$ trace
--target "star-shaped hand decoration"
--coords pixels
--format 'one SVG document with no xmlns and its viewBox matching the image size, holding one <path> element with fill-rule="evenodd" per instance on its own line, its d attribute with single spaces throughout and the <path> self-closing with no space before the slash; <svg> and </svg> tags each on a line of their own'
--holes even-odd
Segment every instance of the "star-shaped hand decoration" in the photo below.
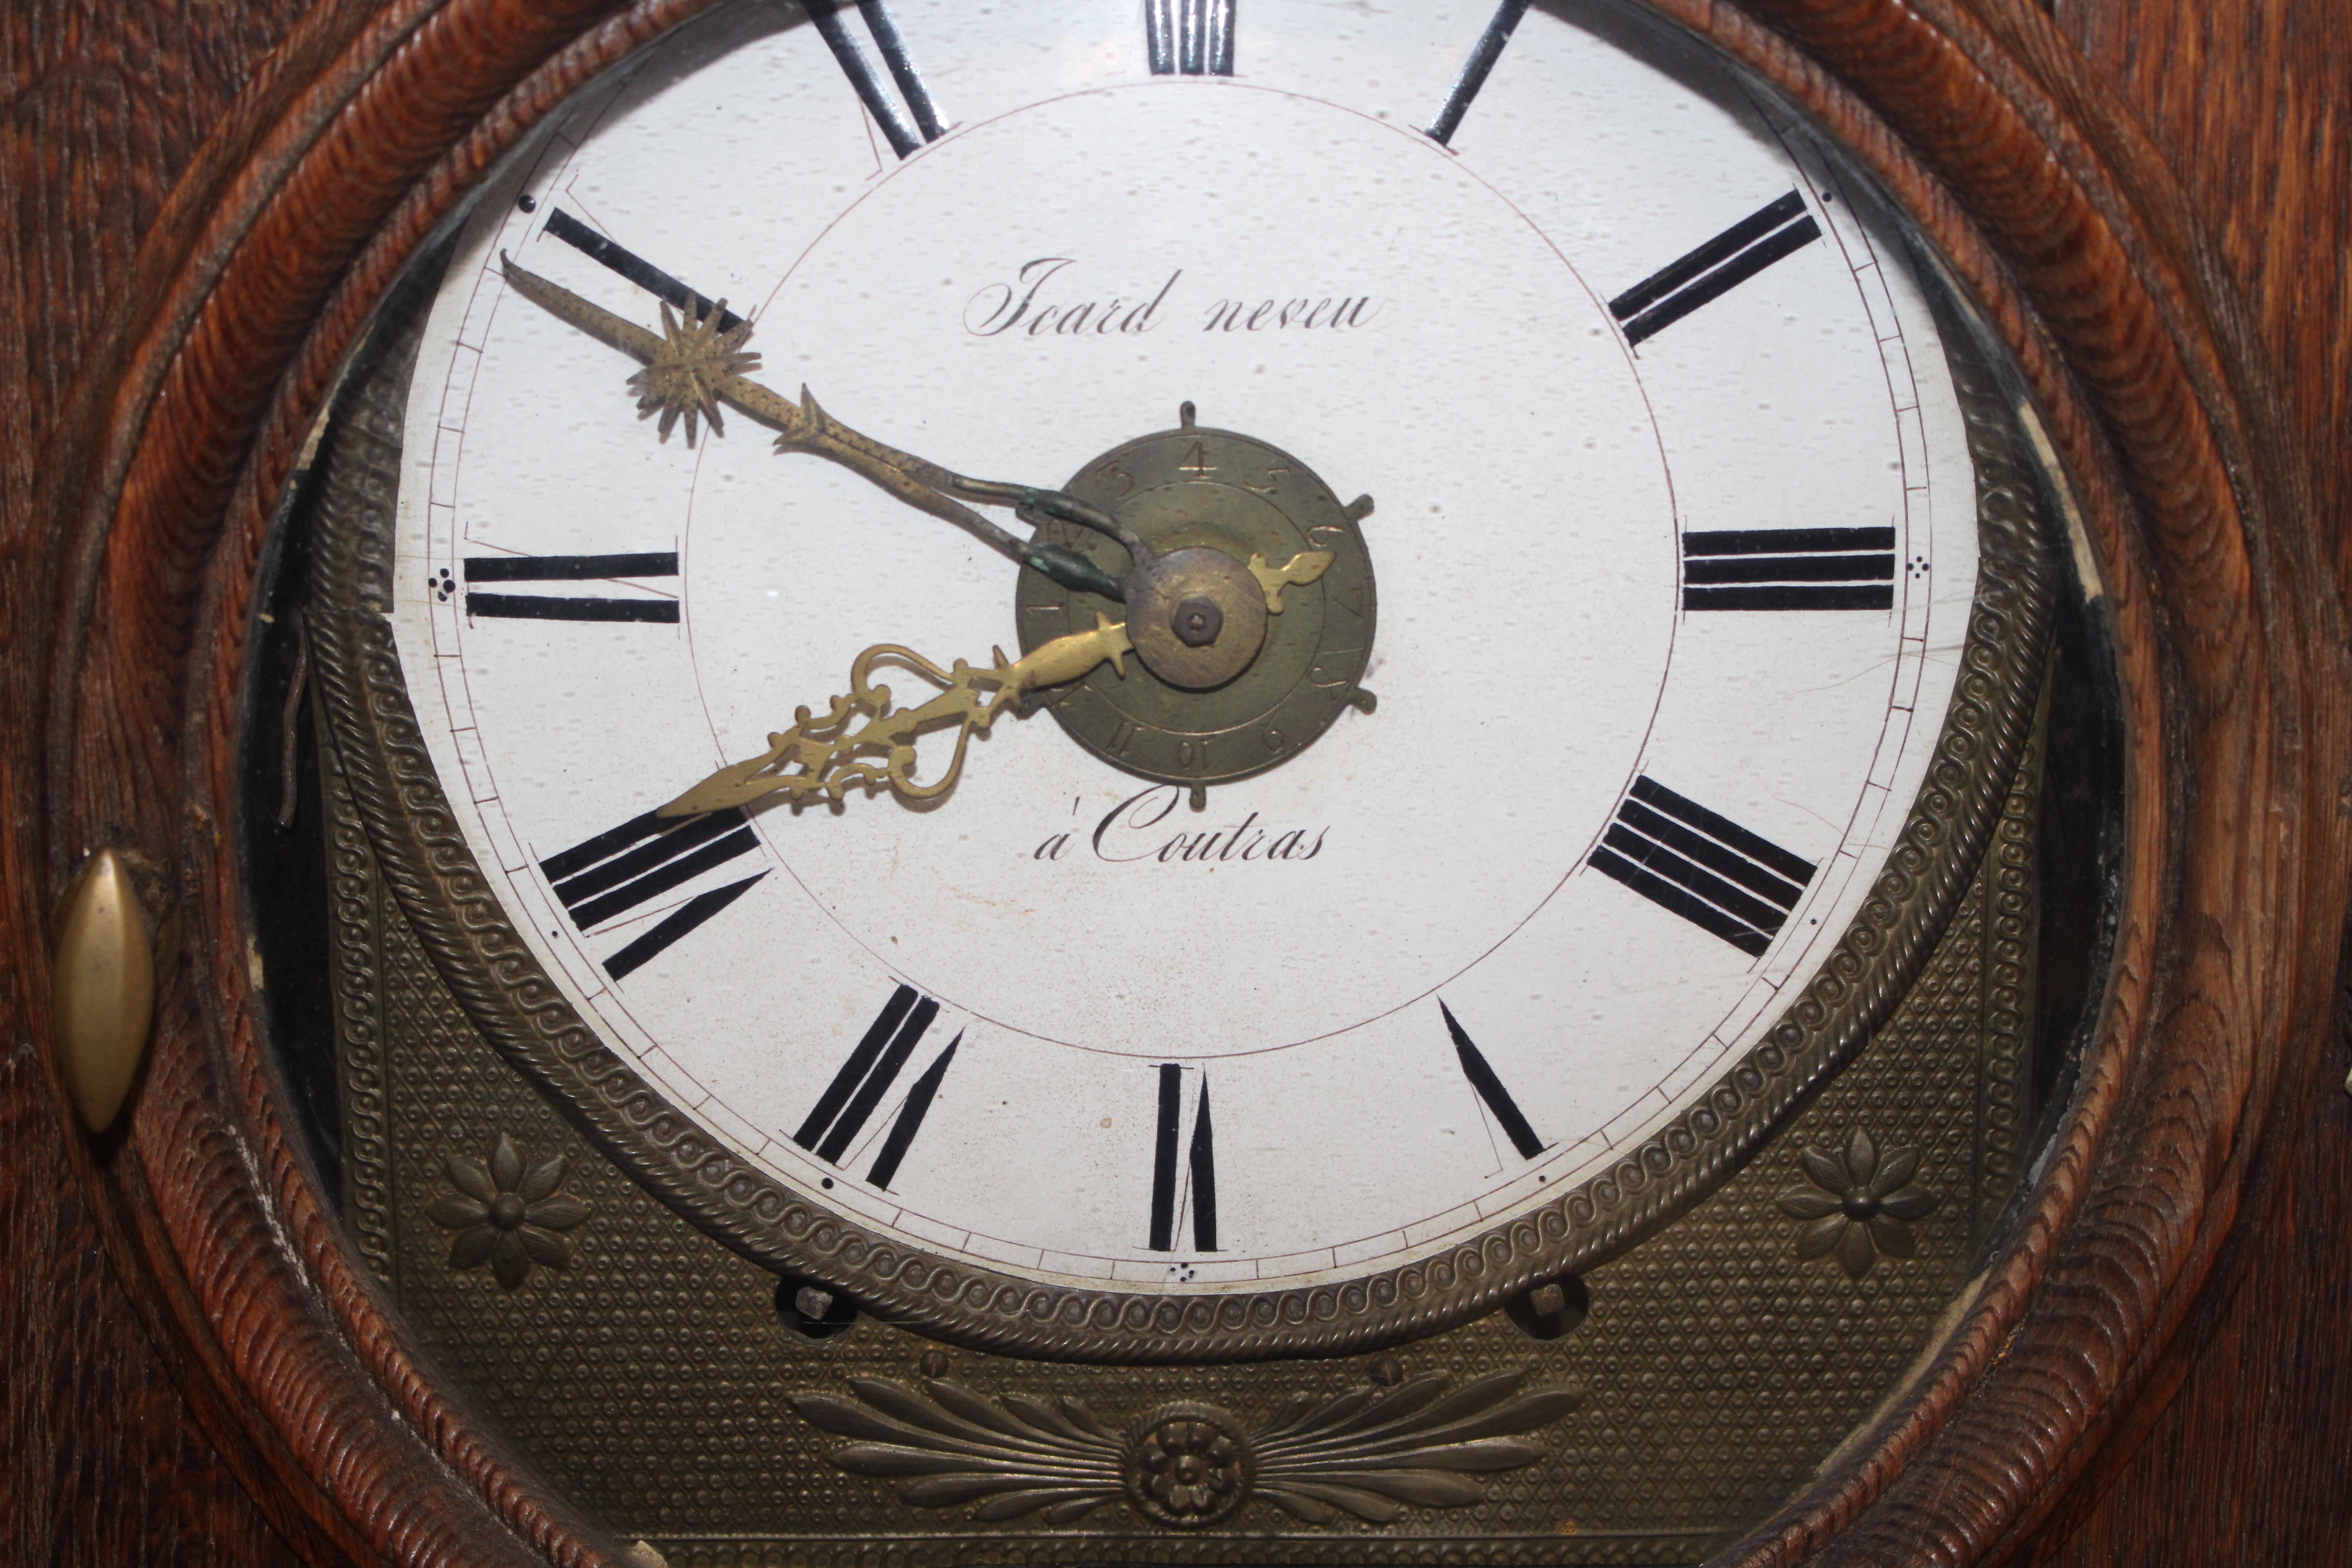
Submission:
<svg viewBox="0 0 2352 1568">
<path fill-rule="evenodd" d="M 683 321 L 666 301 L 660 308 L 665 339 L 645 367 L 629 377 L 629 385 L 637 392 L 640 418 L 659 415 L 658 436 L 665 442 L 682 416 L 685 421 L 688 447 L 696 445 L 698 419 L 707 418 L 714 433 L 725 433 L 717 395 L 719 384 L 731 377 L 749 375 L 760 368 L 761 355 L 741 349 L 753 327 L 748 320 L 722 328 L 727 313 L 723 299 L 698 317 L 689 310 Z"/>
</svg>

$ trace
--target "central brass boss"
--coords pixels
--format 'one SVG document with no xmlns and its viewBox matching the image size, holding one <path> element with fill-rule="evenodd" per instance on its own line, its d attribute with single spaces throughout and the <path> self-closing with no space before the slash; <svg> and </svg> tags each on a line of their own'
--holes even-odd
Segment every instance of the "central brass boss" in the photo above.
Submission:
<svg viewBox="0 0 2352 1568">
<path fill-rule="evenodd" d="M 1068 494 L 1111 513 L 1154 552 L 1139 566 L 1121 545 L 1094 530 L 1054 521 L 1040 527 L 1035 541 L 1078 551 L 1128 584 L 1127 605 L 1062 587 L 1034 571 L 1023 571 L 1017 584 L 1018 638 L 1024 655 L 1060 636 L 1094 627 L 1097 612 L 1126 622 L 1137 656 L 1122 676 L 1107 664 L 1050 699 L 1052 714 L 1078 744 L 1118 768 L 1156 781 L 1203 785 L 1244 778 L 1278 765 L 1313 743 L 1349 705 L 1370 712 L 1373 697 L 1358 685 L 1373 645 L 1376 603 L 1371 566 L 1358 523 L 1373 510 L 1369 496 L 1346 505 L 1298 458 L 1246 435 L 1194 426 L 1187 405 L 1182 426 L 1127 443 L 1087 463 L 1065 488 Z M 1278 563 L 1312 551 L 1328 552 L 1332 563 L 1317 581 L 1280 586 L 1281 614 L 1268 614 L 1265 585 L 1248 567 L 1253 555 Z"/>
</svg>

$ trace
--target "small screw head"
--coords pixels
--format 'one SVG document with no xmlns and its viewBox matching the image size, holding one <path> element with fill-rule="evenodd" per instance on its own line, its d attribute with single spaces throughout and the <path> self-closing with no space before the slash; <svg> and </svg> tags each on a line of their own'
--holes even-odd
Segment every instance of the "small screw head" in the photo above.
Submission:
<svg viewBox="0 0 2352 1568">
<path fill-rule="evenodd" d="M 1214 600 L 1202 595 L 1195 595 L 1181 601 L 1171 614 L 1171 627 L 1177 638 L 1188 647 L 1202 647 L 1213 644 L 1223 628 L 1223 613 Z"/>
<path fill-rule="evenodd" d="M 1395 1387 L 1403 1381 L 1404 1372 L 1401 1363 L 1395 1357 L 1382 1356 L 1373 1363 L 1369 1373 L 1371 1381 L 1383 1387 Z"/>
<path fill-rule="evenodd" d="M 850 1331 L 859 1319 L 856 1301 L 828 1286 L 789 1276 L 778 1280 L 773 1303 L 782 1327 L 797 1339 L 814 1343 L 823 1342 Z"/>
<path fill-rule="evenodd" d="M 933 1379 L 944 1377 L 950 1370 L 950 1359 L 943 1352 L 935 1349 L 925 1351 L 919 1359 L 919 1370 L 924 1377 Z"/>
</svg>

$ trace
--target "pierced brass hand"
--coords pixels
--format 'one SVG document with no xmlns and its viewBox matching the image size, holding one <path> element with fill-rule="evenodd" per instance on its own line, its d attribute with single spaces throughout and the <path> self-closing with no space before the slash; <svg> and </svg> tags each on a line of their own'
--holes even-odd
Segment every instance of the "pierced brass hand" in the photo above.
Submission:
<svg viewBox="0 0 2352 1568">
<path fill-rule="evenodd" d="M 1058 637 L 1013 663 L 995 648 L 992 668 L 975 668 L 961 658 L 948 670 L 898 644 L 867 647 L 852 662 L 850 693 L 832 699 L 829 713 L 817 719 L 806 706 L 797 709 L 793 729 L 771 735 L 766 753 L 719 770 L 657 811 L 663 818 L 696 815 L 742 805 L 782 792 L 796 801 L 820 795 L 837 801 L 850 786 L 887 786 L 910 800 L 930 799 L 949 792 L 960 777 L 971 736 L 989 730 L 1001 712 L 1018 711 L 1024 692 L 1077 679 L 1108 659 L 1124 675 L 1124 657 L 1132 649 L 1124 626 L 1098 614 L 1097 629 Z M 870 680 L 875 664 L 885 660 L 905 666 L 941 687 L 940 693 L 915 709 L 894 710 L 891 689 Z M 961 726 L 951 761 L 942 777 L 928 784 L 913 779 L 918 736 L 950 725 Z"/>
<path fill-rule="evenodd" d="M 665 440 L 682 418 L 690 446 L 703 419 L 723 435 L 720 404 L 734 407 L 778 431 L 776 450 L 819 455 L 849 468 L 912 507 L 962 527 L 1006 558 L 1037 571 L 1064 587 L 1124 602 L 1126 585 L 1075 549 L 1024 541 L 974 511 L 956 498 L 1010 507 L 1032 524 L 1045 517 L 1084 526 L 1115 539 L 1128 550 L 1133 568 L 1150 562 L 1151 549 L 1113 516 L 1059 490 L 969 479 L 872 439 L 831 419 L 803 385 L 798 405 L 748 378 L 761 356 L 744 348 L 753 326 L 748 321 L 722 330 L 726 302 L 719 300 L 703 316 L 680 318 L 664 302 L 660 335 L 637 325 L 514 263 L 501 252 L 505 276 L 520 293 L 595 340 L 637 359 L 645 367 L 630 377 L 642 417 L 659 416 L 658 435 Z"/>
<path fill-rule="evenodd" d="M 740 805 L 780 792 L 797 801 L 820 796 L 838 802 L 851 786 L 888 787 L 908 800 L 942 796 L 958 783 L 971 735 L 989 731 L 1001 712 L 1021 713 L 1024 694 L 1078 679 L 1107 660 L 1124 677 L 1126 656 L 1135 649 L 1127 626 L 1097 613 L 1096 629 L 1056 637 L 1013 663 L 993 648 L 992 668 L 976 668 L 963 659 L 945 668 L 900 645 L 876 645 L 862 651 L 852 663 L 849 693 L 835 697 L 822 718 L 804 706 L 796 710 L 793 728 L 770 735 L 768 752 L 719 770 L 656 811 L 663 818 L 693 816 Z M 1270 612 L 1280 613 L 1279 586 L 1316 582 L 1331 563 L 1328 552 L 1303 552 L 1274 569 L 1254 555 L 1249 569 L 1263 586 Z M 896 710 L 891 688 L 871 680 L 877 663 L 901 664 L 942 689 L 919 707 Z M 952 725 L 960 729 L 945 774 L 930 784 L 915 780 L 915 742 L 920 735 Z"/>
</svg>

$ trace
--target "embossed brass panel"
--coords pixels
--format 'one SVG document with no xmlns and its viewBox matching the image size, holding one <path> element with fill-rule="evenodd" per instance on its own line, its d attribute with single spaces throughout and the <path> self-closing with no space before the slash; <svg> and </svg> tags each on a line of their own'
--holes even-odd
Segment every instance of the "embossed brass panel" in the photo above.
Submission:
<svg viewBox="0 0 2352 1568">
<path fill-rule="evenodd" d="M 1187 1561 L 1221 1563 L 1416 1562 L 1644 1563 L 1690 1563 L 1791 1491 L 1898 1383 L 1973 1271 L 1978 1252 L 2018 1184 L 2032 1115 L 2026 1063 L 2035 913 L 2036 748 L 2005 802 L 1989 856 L 1909 995 L 1864 1051 L 1760 1157 L 1658 1237 L 1590 1274 L 1591 1316 L 1562 1341 L 1537 1342 L 1499 1312 L 1379 1357 L 1185 1368 L 1075 1367 L 953 1350 L 870 1319 L 822 1342 L 792 1334 L 779 1318 L 777 1277 L 718 1246 L 627 1180 L 478 1037 L 437 976 L 376 868 L 341 768 L 326 768 L 347 1162 L 346 1212 L 360 1249 L 451 1378 L 546 1476 L 625 1539 L 647 1538 L 675 1568 L 755 1564 L 1166 1562 L 1174 1532 L 1115 1502 L 1059 1526 L 1037 1513 L 990 1523 L 963 1506 L 914 1506 L 890 1483 L 828 1462 L 844 1442 L 795 1413 L 795 1398 L 851 1399 L 859 1378 L 908 1385 L 941 1374 L 990 1398 L 1075 1396 L 1117 1428 L 1173 1402 L 1210 1404 L 1256 1427 L 1286 1404 L 1439 1373 L 1461 1384 L 1523 1373 L 1525 1387 L 1580 1389 L 1582 1405 L 1525 1436 L 1547 1451 L 1532 1464 L 1483 1475 L 1484 1499 L 1455 1508 L 1404 1507 L 1384 1525 L 1346 1513 L 1309 1525 L 1263 1496 L 1181 1536 Z M 560 1152 L 569 1163 L 562 1191 L 584 1206 L 567 1268 L 536 1267 L 510 1291 L 488 1268 L 451 1268 L 452 1231 L 435 1217 L 452 1158 L 481 1161 L 506 1136 L 533 1163 Z M 1858 1130 L 1882 1151 L 1916 1150 L 1916 1184 L 1938 1199 L 1910 1228 L 1914 1256 L 1881 1255 L 1856 1279 L 1832 1256 L 1801 1257 L 1805 1221 L 1783 1211 L 1782 1194 L 1812 1184 L 1806 1151 L 1842 1157 Z"/>
</svg>

